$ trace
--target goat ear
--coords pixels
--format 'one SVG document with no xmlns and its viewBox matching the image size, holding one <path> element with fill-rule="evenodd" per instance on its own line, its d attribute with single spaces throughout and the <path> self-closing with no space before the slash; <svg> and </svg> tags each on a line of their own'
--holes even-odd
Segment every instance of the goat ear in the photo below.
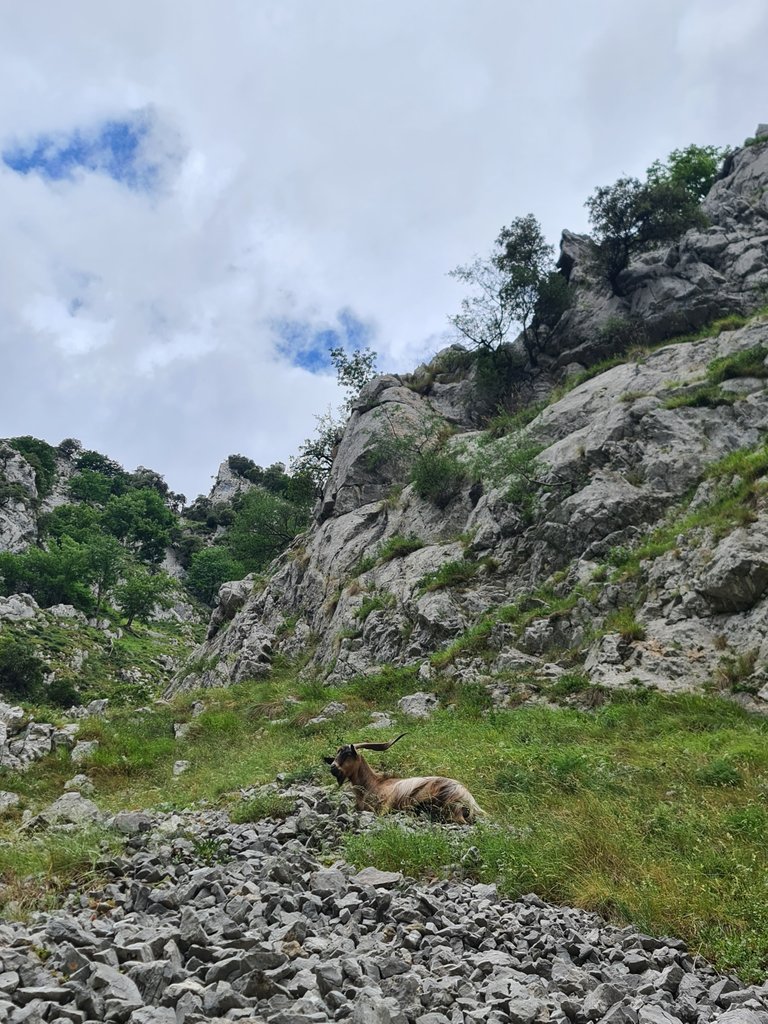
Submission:
<svg viewBox="0 0 768 1024">
<path fill-rule="evenodd" d="M 326 756 L 322 759 L 326 764 L 330 764 L 329 765 L 334 763 L 334 759 L 335 758 Z"/>
</svg>

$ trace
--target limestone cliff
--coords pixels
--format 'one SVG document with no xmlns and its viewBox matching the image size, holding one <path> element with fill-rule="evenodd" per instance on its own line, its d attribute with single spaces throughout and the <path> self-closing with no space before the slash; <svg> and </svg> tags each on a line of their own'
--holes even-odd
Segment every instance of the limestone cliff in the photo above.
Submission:
<svg viewBox="0 0 768 1024">
<path fill-rule="evenodd" d="M 580 669 L 606 684 L 646 683 L 684 690 L 718 679 L 742 682 L 751 699 L 768 698 L 761 671 L 768 654 L 768 519 L 763 482 L 768 463 L 762 444 L 768 424 L 768 317 L 759 313 L 768 291 L 768 139 L 734 153 L 703 205 L 710 225 L 638 259 L 625 272 L 621 296 L 610 296 L 589 271 L 588 240 L 564 235 L 561 264 L 574 286 L 575 303 L 557 324 L 518 404 L 547 398 L 529 407 L 525 427 L 508 419 L 503 437 L 478 427 L 478 385 L 469 359 L 452 348 L 412 375 L 379 377 L 364 389 L 353 409 L 313 526 L 276 562 L 268 582 L 227 585 L 193 669 L 181 672 L 170 689 L 223 684 L 267 672 L 275 651 L 305 658 L 305 670 L 337 681 L 374 671 L 381 663 L 418 664 L 425 679 L 438 670 L 491 681 L 503 698 L 515 678 Z M 437 501 L 421 497 L 412 481 L 414 460 L 429 450 L 440 451 L 462 471 L 451 492 Z M 627 323 L 643 326 L 644 347 L 625 351 Z M 727 314 L 741 317 L 683 340 L 676 336 Z M 608 354 L 617 364 L 583 380 L 574 375 Z"/>
</svg>

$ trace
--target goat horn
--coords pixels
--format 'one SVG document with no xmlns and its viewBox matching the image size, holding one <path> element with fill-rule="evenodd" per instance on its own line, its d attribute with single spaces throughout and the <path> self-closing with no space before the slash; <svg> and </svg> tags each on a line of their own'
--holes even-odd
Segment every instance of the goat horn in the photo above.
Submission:
<svg viewBox="0 0 768 1024">
<path fill-rule="evenodd" d="M 379 751 L 386 751 L 400 739 L 407 734 L 401 734 L 394 739 L 388 742 L 372 742 L 356 743 L 352 745 L 357 749 L 365 749 Z"/>
</svg>

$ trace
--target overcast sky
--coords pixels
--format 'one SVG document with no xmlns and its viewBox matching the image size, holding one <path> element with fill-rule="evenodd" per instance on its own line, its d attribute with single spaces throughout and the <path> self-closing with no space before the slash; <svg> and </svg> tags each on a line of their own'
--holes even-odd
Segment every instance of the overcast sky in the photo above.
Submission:
<svg viewBox="0 0 768 1024">
<path fill-rule="evenodd" d="M 764 0 L 652 0 L 630 5 L 610 0 L 550 0 L 537 6 L 523 0 L 145 0 L 114 4 L 98 0 L 28 0 L 4 4 L 0 19 L 0 437 L 31 433 L 54 443 L 72 435 L 132 468 L 150 466 L 190 498 L 208 488 L 220 460 L 237 451 L 263 464 L 286 460 L 314 429 L 314 416 L 339 399 L 324 356 L 329 343 L 372 345 L 384 370 L 408 370 L 447 342 L 447 318 L 463 295 L 446 271 L 489 249 L 502 224 L 533 211 L 554 244 L 562 228 L 585 229 L 584 200 L 593 189 L 690 143 L 738 144 L 768 117 L 768 3 Z"/>
</svg>

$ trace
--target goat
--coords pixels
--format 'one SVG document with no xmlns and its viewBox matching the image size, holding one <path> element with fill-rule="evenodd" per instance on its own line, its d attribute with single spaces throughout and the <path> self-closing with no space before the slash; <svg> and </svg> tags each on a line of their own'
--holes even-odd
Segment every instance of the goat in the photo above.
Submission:
<svg viewBox="0 0 768 1024">
<path fill-rule="evenodd" d="M 355 794 L 358 810 L 373 810 L 383 812 L 394 810 L 424 810 L 460 824 L 467 824 L 484 813 L 467 789 L 456 780 L 437 776 L 406 778 L 386 777 L 373 770 L 358 751 L 362 749 L 385 751 L 406 734 L 402 734 L 389 742 L 370 742 L 344 745 L 338 749 L 335 756 L 323 759 L 340 786 L 349 781 Z"/>
</svg>

